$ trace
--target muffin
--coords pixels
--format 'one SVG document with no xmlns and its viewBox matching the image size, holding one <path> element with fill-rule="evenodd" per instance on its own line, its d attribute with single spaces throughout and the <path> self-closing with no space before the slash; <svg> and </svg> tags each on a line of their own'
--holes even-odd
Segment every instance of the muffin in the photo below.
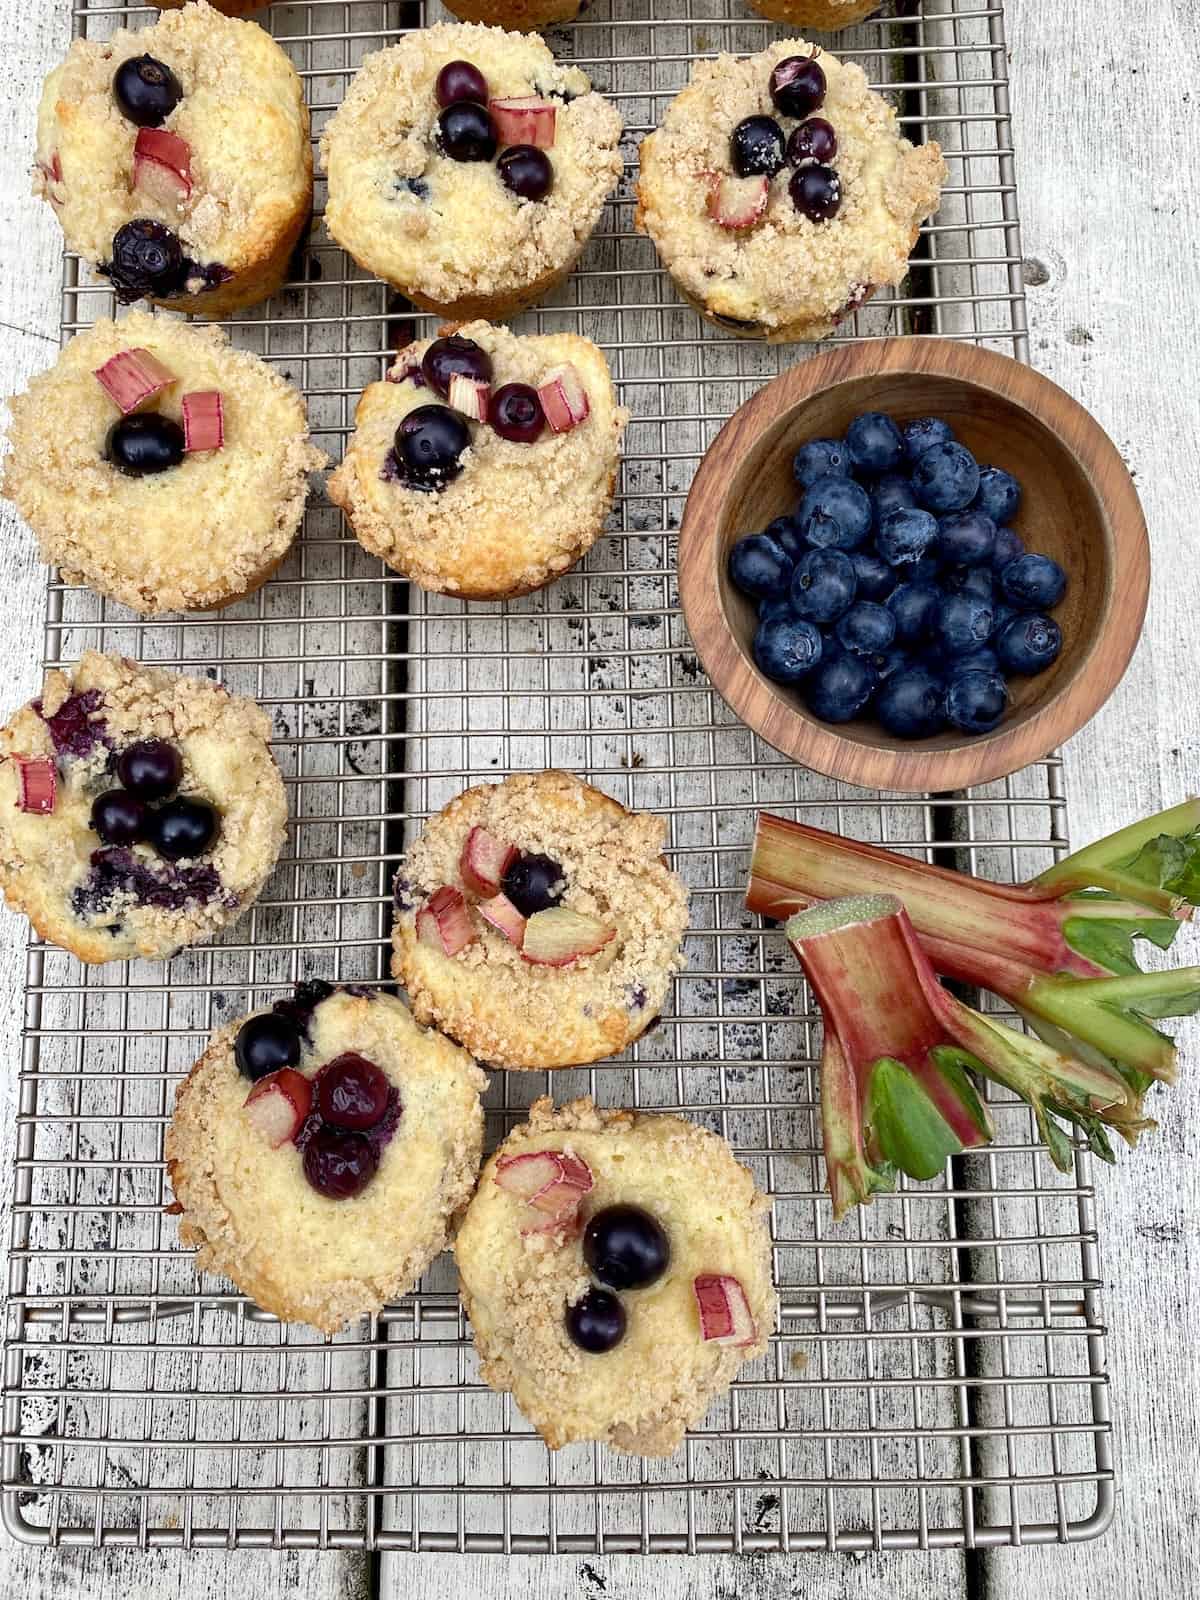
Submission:
<svg viewBox="0 0 1200 1600">
<path fill-rule="evenodd" d="M 212 937 L 255 901 L 283 846 L 286 824 L 285 788 L 269 748 L 270 723 L 258 705 L 209 682 L 89 650 L 73 671 L 50 670 L 41 697 L 20 709 L 0 732 L 0 886 L 11 909 L 25 912 L 39 936 L 92 964 L 141 956 L 159 959 Z"/>
<path fill-rule="evenodd" d="M 453 0 L 453 4 L 443 0 L 451 12 L 465 22 L 491 24 L 513 31 L 547 28 L 560 23 L 572 21 L 579 15 L 581 0 Z"/>
<path fill-rule="evenodd" d="M 362 545 L 423 588 L 468 599 L 502 599 L 529 593 L 554 579 L 580 559 L 599 536 L 612 502 L 626 412 L 617 406 L 606 360 L 592 342 L 570 333 L 523 337 L 480 320 L 402 349 L 385 380 L 368 386 L 357 405 L 355 431 L 344 459 L 327 481 L 327 494 L 344 511 Z"/>
<path fill-rule="evenodd" d="M 321 138 L 321 155 L 329 179 L 325 220 L 331 234 L 363 268 L 390 283 L 418 306 L 456 319 L 503 318 L 545 297 L 570 271 L 597 222 L 604 200 L 622 172 L 620 116 L 577 68 L 558 65 L 542 39 L 469 24 L 440 24 L 407 34 L 397 45 L 367 56 Z"/>
<path fill-rule="evenodd" d="M 900 283 L 921 223 L 936 210 L 946 169 L 936 142 L 915 148 L 899 134 L 895 111 L 870 88 L 863 70 L 793 37 L 747 59 L 725 55 L 697 65 L 691 82 L 669 105 L 662 125 L 642 143 L 637 225 L 652 238 L 679 291 L 707 318 L 739 336 L 764 338 L 773 342 L 822 339 L 880 286 Z"/>
<path fill-rule="evenodd" d="M 224 1275 L 267 1312 L 329 1333 L 405 1294 L 447 1243 L 448 1234 L 474 1189 L 481 1153 L 483 1118 L 480 1096 L 488 1081 L 465 1052 L 440 1035 L 419 1028 L 401 1002 L 388 995 L 316 982 L 299 985 L 294 997 L 219 1030 L 178 1091 L 164 1150 L 183 1244 L 198 1247 L 197 1268 Z"/>
<path fill-rule="evenodd" d="M 742 1363 L 763 1355 L 778 1317 L 771 1272 L 770 1203 L 721 1137 L 675 1116 L 599 1109 L 586 1097 L 557 1110 L 542 1098 L 487 1163 L 454 1245 L 462 1292 L 485 1382 L 513 1399 L 550 1448 L 596 1439 L 623 1453 L 655 1457 L 677 1451 L 686 1432 L 728 1388 Z"/>
<path fill-rule="evenodd" d="M 514 775 L 501 783 L 467 789 L 430 821 L 402 859 L 396 875 L 392 973 L 405 985 L 417 1020 L 437 1025 L 480 1058 L 505 1068 L 551 1068 L 589 1063 L 620 1051 L 644 1032 L 664 1005 L 674 972 L 684 965 L 680 950 L 688 914 L 686 889 L 661 858 L 667 825 L 658 817 L 632 812 L 570 774 L 547 771 Z"/>
<path fill-rule="evenodd" d="M 226 16 L 242 16 L 258 10 L 265 9 L 272 0 L 214 0 L 213 8 Z M 160 10 L 180 9 L 186 0 L 152 0 L 153 4 Z"/>
<path fill-rule="evenodd" d="M 39 107 L 34 191 L 51 202 L 69 246 L 109 280 L 123 304 L 143 299 L 198 315 L 219 316 L 264 301 L 284 282 L 293 250 L 307 225 L 312 205 L 312 162 L 308 115 L 298 74 L 280 47 L 257 23 L 236 21 L 198 0 L 137 31 L 120 29 L 107 41 L 75 39 L 64 62 L 46 78 Z"/>
<path fill-rule="evenodd" d="M 795 27 L 804 27 L 827 31 L 836 31 L 863 20 L 879 9 L 880 0 L 748 0 L 753 9 L 771 20 Z"/>
<path fill-rule="evenodd" d="M 307 474 L 325 465 L 326 457 L 309 443 L 303 396 L 254 354 L 230 347 L 223 331 L 135 311 L 117 321 L 102 320 L 67 344 L 53 367 L 33 380 L 28 392 L 12 401 L 11 446 L 0 487 L 32 527 L 44 560 L 61 568 L 65 582 L 82 584 L 145 615 L 223 607 L 260 587 L 284 559 L 299 526 L 308 490 Z"/>
</svg>

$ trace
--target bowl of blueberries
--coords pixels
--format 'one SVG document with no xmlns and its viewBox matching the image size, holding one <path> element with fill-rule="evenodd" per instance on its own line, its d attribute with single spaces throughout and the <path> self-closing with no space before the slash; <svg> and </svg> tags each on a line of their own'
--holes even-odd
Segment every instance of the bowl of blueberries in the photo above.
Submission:
<svg viewBox="0 0 1200 1600">
<path fill-rule="evenodd" d="M 690 491 L 680 534 L 681 601 L 694 645 L 715 687 L 744 722 L 773 746 L 815 770 L 866 787 L 905 792 L 945 791 L 996 780 L 1046 755 L 1093 717 L 1120 680 L 1140 636 L 1149 587 L 1148 533 L 1132 481 L 1115 447 L 1094 419 L 1066 393 L 1022 363 L 978 347 L 910 337 L 849 346 L 806 361 L 766 385 L 734 414 L 707 452 Z"/>
</svg>

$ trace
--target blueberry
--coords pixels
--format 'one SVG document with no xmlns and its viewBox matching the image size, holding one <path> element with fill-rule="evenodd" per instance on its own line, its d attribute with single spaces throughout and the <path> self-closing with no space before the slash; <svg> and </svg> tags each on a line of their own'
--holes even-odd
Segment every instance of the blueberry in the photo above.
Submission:
<svg viewBox="0 0 1200 1600">
<path fill-rule="evenodd" d="M 435 98 L 439 107 L 446 107 L 461 101 L 470 101 L 486 106 L 489 97 L 487 81 L 477 67 L 463 60 L 454 60 L 441 67 L 435 83 Z"/>
<path fill-rule="evenodd" d="M 969 593 L 989 602 L 993 601 L 994 587 L 994 576 L 990 568 L 970 566 L 956 566 L 943 569 L 940 579 L 941 587 L 948 593 Z"/>
<path fill-rule="evenodd" d="M 1025 547 L 1019 535 L 1012 528 L 1001 526 L 997 528 L 992 560 L 993 570 L 998 573 L 1011 562 L 1025 554 Z"/>
<path fill-rule="evenodd" d="M 877 687 L 877 677 L 870 665 L 858 656 L 842 650 L 823 660 L 807 679 L 805 693 L 807 704 L 815 716 L 824 721 L 835 723 L 849 722 L 865 709 Z"/>
<path fill-rule="evenodd" d="M 931 634 L 941 598 L 938 589 L 931 584 L 914 582 L 900 585 L 888 598 L 886 604 L 896 620 L 896 638 L 898 643 L 911 645 L 919 643 Z"/>
<path fill-rule="evenodd" d="M 1022 491 L 1019 482 L 1005 470 L 994 466 L 985 466 L 980 469 L 980 479 L 978 492 L 974 502 L 975 507 L 992 518 L 996 524 L 1002 525 L 1014 519 L 1020 504 Z"/>
<path fill-rule="evenodd" d="M 565 889 L 565 874 L 560 864 L 543 853 L 521 854 L 506 872 L 502 881 L 503 892 L 523 916 L 528 917 L 557 905 Z"/>
<path fill-rule="evenodd" d="M 774 539 L 795 563 L 805 551 L 805 544 L 794 517 L 784 515 L 774 519 L 763 531 L 765 536 Z"/>
<path fill-rule="evenodd" d="M 764 534 L 748 536 L 738 541 L 730 551 L 729 570 L 732 581 L 743 592 L 756 598 L 773 597 L 786 590 L 792 576 L 793 562 L 780 545 L 773 539 Z"/>
<path fill-rule="evenodd" d="M 896 635 L 896 624 L 894 616 L 885 606 L 869 600 L 856 600 L 836 624 L 836 637 L 844 648 L 858 655 L 869 656 L 887 651 L 893 643 Z"/>
<path fill-rule="evenodd" d="M 479 162 L 492 160 L 496 153 L 497 139 L 494 125 L 487 108 L 472 101 L 456 101 L 440 111 L 435 124 L 434 140 L 437 147 L 450 159 L 460 162 Z"/>
<path fill-rule="evenodd" d="M 185 451 L 185 435 L 180 425 L 169 418 L 156 413 L 133 413 L 119 418 L 108 431 L 104 452 L 105 457 L 122 475 L 134 477 L 157 474 L 178 465 L 182 461 Z"/>
<path fill-rule="evenodd" d="M 117 68 L 112 81 L 112 91 L 123 116 L 138 127 L 160 127 L 183 98 L 182 86 L 170 67 L 147 54 L 126 58 Z"/>
<path fill-rule="evenodd" d="M 182 775 L 182 761 L 178 749 L 163 739 L 149 739 L 136 742 L 123 750 L 117 761 L 116 771 L 121 784 L 132 794 L 145 801 L 163 800 L 175 792 Z"/>
<path fill-rule="evenodd" d="M 905 582 L 937 586 L 940 582 L 941 566 L 935 554 L 930 553 L 916 562 L 901 569 L 901 574 Z"/>
<path fill-rule="evenodd" d="M 757 614 L 760 623 L 784 617 L 790 618 L 794 616 L 790 601 L 790 597 L 786 595 L 782 596 L 776 595 L 759 599 L 757 603 Z"/>
<path fill-rule="evenodd" d="M 936 444 L 945 444 L 953 441 L 953 432 L 949 425 L 941 419 L 933 417 L 925 417 L 910 422 L 903 428 L 903 436 L 908 459 L 913 462 L 926 450 Z"/>
<path fill-rule="evenodd" d="M 845 441 L 853 470 L 874 477 L 893 472 L 898 468 L 904 458 L 904 443 L 902 435 L 891 418 L 881 413 L 867 412 L 855 418 L 846 430 Z"/>
<path fill-rule="evenodd" d="M 969 510 L 950 514 L 939 518 L 938 554 L 941 560 L 948 565 L 978 566 L 991 563 L 993 557 L 997 528 L 990 516 L 978 510 Z"/>
<path fill-rule="evenodd" d="M 951 724 L 967 733 L 978 734 L 989 732 L 1000 723 L 1008 706 L 1008 693 L 1005 679 L 997 672 L 973 669 L 955 675 L 948 688 L 945 703 L 946 715 Z"/>
<path fill-rule="evenodd" d="M 894 645 L 885 652 L 871 656 L 868 660 L 880 683 L 884 682 L 896 672 L 908 666 L 911 660 L 909 653 L 902 646 Z"/>
<path fill-rule="evenodd" d="M 490 356 L 476 341 L 457 335 L 436 338 L 428 347 L 421 359 L 421 373 L 431 388 L 442 398 L 447 398 L 452 378 L 458 374 L 490 384 L 493 376 L 493 364 Z"/>
<path fill-rule="evenodd" d="M 106 845 L 132 845 L 145 837 L 148 811 L 142 800 L 122 789 L 113 789 L 100 794 L 93 802 L 90 815 L 91 826 Z"/>
<path fill-rule="evenodd" d="M 795 684 L 808 674 L 821 658 L 823 643 L 821 634 L 815 625 L 792 615 L 789 608 L 787 613 L 762 620 L 754 636 L 753 651 L 756 662 L 762 671 L 774 681 L 785 684 Z"/>
<path fill-rule="evenodd" d="M 799 616 L 821 625 L 834 623 L 854 601 L 856 590 L 856 580 L 853 566 L 848 556 L 839 550 L 814 549 L 807 552 L 795 568 L 790 591 L 792 607 Z"/>
<path fill-rule="evenodd" d="M 809 160 L 829 165 L 835 160 L 838 148 L 836 132 L 829 122 L 819 117 L 812 117 L 794 128 L 788 139 L 786 153 L 788 164 L 797 166 Z"/>
<path fill-rule="evenodd" d="M 295 1067 L 300 1060 L 301 1048 L 300 1030 L 291 1019 L 270 1012 L 247 1018 L 237 1033 L 234 1044 L 235 1061 L 241 1074 L 253 1082 L 283 1067 Z"/>
<path fill-rule="evenodd" d="M 114 236 L 110 261 L 99 269 L 110 277 L 120 302 L 129 303 L 145 296 L 170 297 L 181 292 L 185 275 L 184 257 L 179 237 L 163 223 L 141 217 L 123 225 Z"/>
<path fill-rule="evenodd" d="M 1049 610 L 1059 603 L 1066 589 L 1067 580 L 1065 572 L 1057 562 L 1045 555 L 1031 553 L 1020 556 L 1000 572 L 1000 586 L 1005 598 L 1016 608 L 1023 611 Z"/>
<path fill-rule="evenodd" d="M 346 1130 L 365 1132 L 376 1126 L 383 1118 L 387 1109 L 390 1085 L 386 1075 L 379 1066 L 356 1052 L 350 1051 L 336 1057 L 321 1070 L 315 1083 L 317 1105 L 324 1121 L 331 1126 Z"/>
<path fill-rule="evenodd" d="M 912 665 L 891 675 L 883 685 L 876 700 L 875 711 L 879 721 L 886 731 L 898 738 L 917 739 L 932 737 L 945 728 L 945 693 L 941 680 L 922 665 Z"/>
<path fill-rule="evenodd" d="M 866 539 L 871 527 L 871 502 L 865 490 L 851 479 L 832 475 L 817 480 L 806 492 L 800 504 L 796 519 L 801 536 L 815 547 L 849 550 L 858 548 Z"/>
<path fill-rule="evenodd" d="M 488 402 L 488 421 L 493 430 L 502 438 L 515 443 L 528 444 L 535 443 L 545 429 L 545 415 L 538 393 L 532 386 L 519 383 L 508 383 L 493 391 Z"/>
<path fill-rule="evenodd" d="M 823 70 L 815 58 L 815 51 L 812 57 L 794 56 L 785 58 L 776 64 L 769 78 L 769 91 L 773 103 L 783 115 L 795 118 L 804 118 L 820 108 L 824 103 L 827 90 L 826 78 Z"/>
<path fill-rule="evenodd" d="M 403 418 L 396 430 L 394 450 L 403 481 L 408 487 L 425 492 L 439 492 L 462 471 L 461 457 L 470 443 L 470 433 L 464 420 L 444 405 L 424 405 L 416 408 Z"/>
<path fill-rule="evenodd" d="M 896 571 L 878 555 L 869 550 L 856 550 L 850 556 L 857 582 L 857 594 L 860 599 L 871 601 L 884 601 L 896 586 L 897 578 Z"/>
<path fill-rule="evenodd" d="M 991 603 L 972 594 L 960 592 L 944 595 L 939 605 L 935 621 L 935 633 L 942 650 L 948 655 L 971 651 L 987 643 L 993 629 L 993 613 Z"/>
<path fill-rule="evenodd" d="M 916 499 L 908 479 L 896 473 L 887 473 L 880 477 L 870 492 L 876 528 L 885 516 L 896 510 L 916 507 Z"/>
<path fill-rule="evenodd" d="M 995 673 L 999 671 L 999 659 L 994 649 L 989 646 L 985 646 L 955 657 L 947 662 L 947 674 L 951 679 L 967 672 Z"/>
<path fill-rule="evenodd" d="M 643 1288 L 657 1281 L 667 1269 L 671 1258 L 669 1241 L 663 1228 L 648 1212 L 634 1205 L 616 1204 L 601 1209 L 590 1218 L 584 1232 L 582 1246 L 584 1259 L 596 1278 L 610 1289 L 624 1290 Z"/>
<path fill-rule="evenodd" d="M 876 543 L 879 554 L 892 566 L 908 566 L 920 561 L 933 546 L 938 534 L 938 525 L 935 517 L 926 510 L 902 507 L 887 514 L 882 520 L 876 534 Z"/>
<path fill-rule="evenodd" d="M 590 1354 L 602 1354 L 614 1348 L 624 1336 L 626 1328 L 626 1313 L 619 1298 L 608 1290 L 591 1287 L 582 1298 L 567 1308 L 565 1316 L 566 1329 L 569 1337 L 576 1346 Z"/>
<path fill-rule="evenodd" d="M 1036 675 L 1052 665 L 1060 653 L 1062 641 L 1061 629 L 1053 619 L 1034 613 L 1013 616 L 995 638 L 995 648 L 1003 671 L 1028 676 Z"/>
<path fill-rule="evenodd" d="M 979 470 L 971 454 L 961 444 L 950 442 L 932 445 L 920 453 L 913 467 L 912 482 L 919 503 L 939 515 L 969 507 L 979 488 Z"/>
<path fill-rule="evenodd" d="M 800 167 L 793 173 L 788 186 L 789 195 L 795 208 L 814 223 L 831 220 L 839 211 L 842 201 L 841 179 L 835 168 L 819 163 L 810 163 Z"/>
<path fill-rule="evenodd" d="M 497 162 L 497 172 L 504 186 L 519 199 L 535 202 L 543 200 L 552 190 L 554 182 L 554 171 L 551 161 L 540 148 L 528 145 L 518 145 L 506 149 Z"/>
<path fill-rule="evenodd" d="M 730 159 L 734 172 L 741 177 L 764 175 L 771 178 L 782 169 L 785 163 L 785 141 L 782 129 L 774 119 L 765 115 L 754 115 L 744 119 L 735 126 L 730 137 Z"/>
<path fill-rule="evenodd" d="M 219 830 L 219 818 L 214 808 L 204 802 L 180 797 L 149 813 L 146 837 L 161 856 L 171 861 L 197 858 L 209 849 Z"/>
<path fill-rule="evenodd" d="M 850 471 L 849 458 L 842 441 L 825 438 L 816 438 L 807 442 L 799 448 L 793 459 L 793 475 L 800 488 L 808 489 L 820 478 L 831 476 L 849 477 Z"/>
<path fill-rule="evenodd" d="M 378 1166 L 378 1156 L 374 1147 L 363 1133 L 343 1131 L 322 1124 L 316 1130 L 305 1147 L 302 1160 L 305 1177 L 313 1189 L 327 1198 L 338 1200 L 350 1198 L 360 1193 L 373 1178 Z"/>
</svg>

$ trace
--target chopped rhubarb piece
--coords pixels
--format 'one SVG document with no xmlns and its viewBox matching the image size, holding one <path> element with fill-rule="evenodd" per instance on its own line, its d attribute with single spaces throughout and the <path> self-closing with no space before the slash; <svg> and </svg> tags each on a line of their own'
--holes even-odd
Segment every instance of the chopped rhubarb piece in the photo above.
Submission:
<svg viewBox="0 0 1200 1600">
<path fill-rule="evenodd" d="M 523 946 L 526 924 L 526 919 L 511 901 L 502 893 L 480 901 L 477 908 L 483 919 L 519 949 Z"/>
<path fill-rule="evenodd" d="M 471 923 L 466 902 L 460 890 L 443 885 L 416 916 L 416 931 L 420 941 L 452 958 L 478 938 Z"/>
<path fill-rule="evenodd" d="M 56 149 L 52 153 L 49 164 L 38 163 L 49 180 L 55 182 L 61 182 L 63 177 L 60 160 L 59 153 Z"/>
<path fill-rule="evenodd" d="M 544 1233 L 570 1228 L 576 1223 L 581 1199 L 593 1188 L 593 1176 L 585 1161 L 566 1152 L 539 1151 L 503 1158 L 497 1162 L 495 1180 L 498 1186 L 526 1202 L 528 1220 L 521 1230 L 523 1234 Z"/>
<path fill-rule="evenodd" d="M 530 1204 L 539 1211 L 558 1217 L 566 1210 L 574 1210 L 578 1205 L 580 1198 L 592 1189 L 594 1181 L 590 1169 L 585 1162 L 565 1152 L 556 1152 L 557 1173 L 553 1181 L 531 1197 Z"/>
<path fill-rule="evenodd" d="M 471 420 L 482 423 L 487 419 L 490 388 L 488 383 L 460 374 L 454 374 L 450 380 L 448 398 L 451 408 Z"/>
<path fill-rule="evenodd" d="M 192 189 L 190 165 L 190 148 L 185 140 L 162 128 L 143 127 L 139 129 L 134 148 L 133 189 L 168 207 L 177 207 L 190 196 Z"/>
<path fill-rule="evenodd" d="M 535 913 L 527 922 L 522 950 L 523 957 L 532 964 L 563 967 L 600 950 L 615 937 L 615 930 L 592 917 L 560 906 Z"/>
<path fill-rule="evenodd" d="M 422 361 L 415 345 L 409 345 L 399 351 L 393 364 L 386 374 L 386 381 L 392 383 L 401 383 L 414 374 L 421 374 Z"/>
<path fill-rule="evenodd" d="M 176 381 L 175 375 L 149 351 L 141 347 L 119 352 L 108 359 L 94 374 L 101 385 L 123 414 L 129 414 Z"/>
<path fill-rule="evenodd" d="M 558 1180 L 559 1172 L 558 1151 L 537 1151 L 499 1158 L 496 1165 L 495 1180 L 498 1187 L 521 1198 L 530 1203 L 534 1196 Z"/>
<path fill-rule="evenodd" d="M 693 1281 L 693 1290 L 697 1304 L 703 1341 L 741 1348 L 748 1347 L 755 1342 L 757 1335 L 755 1321 L 742 1285 L 736 1277 L 728 1275 L 707 1274 L 698 1276 Z"/>
<path fill-rule="evenodd" d="M 739 177 L 725 176 L 715 179 L 709 192 L 707 206 L 710 217 L 722 227 L 734 231 L 749 229 L 757 223 L 765 212 L 769 196 L 769 179 L 764 176 Z"/>
<path fill-rule="evenodd" d="M 587 418 L 590 408 L 586 390 L 575 367 L 569 362 L 552 370 L 537 391 L 547 421 L 553 432 L 562 433 L 569 431 Z"/>
<path fill-rule="evenodd" d="M 503 146 L 527 145 L 549 150 L 555 144 L 556 108 L 555 103 L 536 96 L 491 100 L 488 108 L 495 126 L 499 143 Z"/>
<path fill-rule="evenodd" d="M 284 1067 L 265 1076 L 255 1083 L 244 1103 L 249 1120 L 271 1148 L 278 1148 L 295 1138 L 310 1113 L 312 1102 L 312 1086 L 310 1080 L 292 1067 Z"/>
<path fill-rule="evenodd" d="M 185 438 L 185 453 L 221 449 L 224 443 L 223 400 L 219 390 L 193 392 L 182 396 L 182 414 Z"/>
<path fill-rule="evenodd" d="M 459 869 L 464 883 L 468 889 L 486 899 L 499 894 L 503 877 L 520 853 L 511 844 L 497 839 L 483 827 L 475 826 L 469 831 L 460 856 Z"/>
<path fill-rule="evenodd" d="M 53 811 L 56 794 L 56 769 L 54 761 L 48 758 L 27 758 L 16 756 L 15 760 L 17 765 L 19 788 L 18 806 L 21 811 L 34 814 L 48 814 Z"/>
</svg>

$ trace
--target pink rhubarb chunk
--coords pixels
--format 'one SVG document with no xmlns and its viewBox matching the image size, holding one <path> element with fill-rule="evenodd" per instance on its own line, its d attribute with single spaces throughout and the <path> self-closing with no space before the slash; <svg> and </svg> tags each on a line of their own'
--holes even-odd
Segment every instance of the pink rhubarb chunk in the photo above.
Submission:
<svg viewBox="0 0 1200 1600">
<path fill-rule="evenodd" d="M 464 884 L 468 889 L 484 898 L 490 898 L 499 894 L 504 875 L 519 855 L 517 849 L 505 841 L 499 840 L 481 826 L 473 826 L 469 832 L 460 855 L 459 870 Z"/>
<path fill-rule="evenodd" d="M 491 926 L 495 928 L 519 950 L 523 945 L 526 925 L 526 919 L 505 895 L 498 894 L 480 901 L 477 908 L 482 918 Z"/>
<path fill-rule="evenodd" d="M 542 149 L 552 148 L 555 141 L 556 119 L 557 109 L 555 103 L 536 96 L 491 100 L 488 108 L 495 126 L 499 142 L 502 146 L 527 145 Z"/>
<path fill-rule="evenodd" d="M 168 207 L 177 207 L 189 198 L 192 190 L 190 163 L 190 148 L 185 140 L 163 128 L 139 128 L 134 148 L 133 189 Z"/>
<path fill-rule="evenodd" d="M 561 906 L 556 906 L 536 913 L 527 921 L 522 949 L 523 957 L 532 964 L 563 968 L 586 956 L 595 954 L 615 937 L 615 931 L 594 918 Z"/>
<path fill-rule="evenodd" d="M 56 796 L 56 769 L 54 761 L 48 758 L 27 758 L 16 756 L 19 787 L 18 808 L 25 813 L 49 815 L 53 810 Z"/>
<path fill-rule="evenodd" d="M 709 214 L 721 227 L 735 232 L 752 228 L 766 211 L 769 195 L 769 180 L 764 176 L 739 177 L 726 176 L 715 179 L 709 193 L 707 205 Z"/>
<path fill-rule="evenodd" d="M 572 364 L 566 363 L 552 370 L 537 391 L 549 426 L 556 433 L 568 432 L 587 418 L 590 408 L 587 393 L 577 370 Z"/>
<path fill-rule="evenodd" d="M 267 1075 L 256 1082 L 243 1105 L 250 1122 L 271 1148 L 278 1148 L 295 1138 L 311 1109 L 312 1089 L 310 1080 L 293 1068 L 285 1067 Z"/>
<path fill-rule="evenodd" d="M 416 916 L 416 931 L 419 940 L 449 957 L 453 957 L 473 942 L 477 936 L 471 923 L 468 907 L 460 890 L 443 885 Z"/>
<path fill-rule="evenodd" d="M 521 1154 L 503 1158 L 497 1162 L 495 1180 L 498 1186 L 526 1202 L 528 1221 L 521 1231 L 525 1234 L 550 1232 L 570 1227 L 576 1220 L 581 1199 L 593 1188 L 593 1175 L 585 1162 L 570 1153 L 549 1150 Z"/>
<path fill-rule="evenodd" d="M 448 393 L 448 400 L 450 407 L 472 421 L 483 422 L 487 419 L 490 388 L 488 383 L 460 374 L 454 374 L 451 378 Z"/>
<path fill-rule="evenodd" d="M 194 391 L 184 395 L 182 401 L 182 415 L 185 438 L 185 451 L 189 453 L 223 448 L 224 443 L 223 400 L 220 391 Z"/>
<path fill-rule="evenodd" d="M 697 1276 L 693 1281 L 693 1289 L 699 1313 L 702 1337 L 706 1341 L 734 1347 L 748 1347 L 755 1342 L 757 1334 L 755 1322 L 743 1286 L 735 1276 L 710 1274 Z"/>
<path fill-rule="evenodd" d="M 141 347 L 119 352 L 108 359 L 94 374 L 98 381 L 123 414 L 130 414 L 176 381 L 175 375 L 149 351 Z"/>
</svg>

